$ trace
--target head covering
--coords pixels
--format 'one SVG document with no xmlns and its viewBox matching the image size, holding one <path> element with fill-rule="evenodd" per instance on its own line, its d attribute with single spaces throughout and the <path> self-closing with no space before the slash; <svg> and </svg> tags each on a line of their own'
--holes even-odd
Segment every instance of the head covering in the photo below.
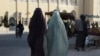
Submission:
<svg viewBox="0 0 100 56">
<path fill-rule="evenodd" d="M 80 15 L 81 20 L 85 21 L 86 16 L 82 14 L 83 15 Z"/>
<path fill-rule="evenodd" d="M 38 33 L 43 33 L 45 30 L 46 24 L 45 26 L 45 21 L 44 17 L 40 8 L 36 8 L 32 17 L 30 21 L 29 27 L 29 31 L 33 33 L 40 34 Z"/>
<path fill-rule="evenodd" d="M 54 11 L 54 12 L 49 22 L 48 26 L 48 30 L 46 35 L 47 37 L 47 52 L 48 50 L 47 56 L 67 56 L 68 54 L 68 40 L 67 35 L 63 21 L 61 19 L 60 15 L 58 11 Z"/>
</svg>

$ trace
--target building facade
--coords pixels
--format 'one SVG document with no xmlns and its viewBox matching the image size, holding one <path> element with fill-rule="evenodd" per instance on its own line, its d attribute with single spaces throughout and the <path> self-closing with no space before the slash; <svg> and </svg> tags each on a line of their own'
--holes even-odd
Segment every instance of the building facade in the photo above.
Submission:
<svg viewBox="0 0 100 56">
<path fill-rule="evenodd" d="M 65 11 L 69 13 L 74 13 L 75 17 L 78 18 L 79 18 L 80 15 L 83 14 L 87 15 L 87 19 L 88 18 L 92 20 L 97 21 L 100 19 L 95 17 L 95 16 L 100 15 L 100 11 L 99 8 L 100 10 L 99 4 L 100 6 L 100 1 L 98 0 L 0 0 L 0 8 L 1 6 L 0 13 L 0 18 L 3 17 L 4 17 L 5 13 L 8 12 L 8 18 L 13 17 L 18 21 L 21 20 L 25 23 L 26 21 L 27 26 L 29 22 L 31 17 L 32 16 L 35 9 L 35 8 L 40 7 L 42 10 L 44 15 L 46 13 L 44 12 L 49 12 L 54 10 L 58 8 L 60 11 L 61 12 Z M 45 20 L 48 21 L 48 19 Z"/>
<path fill-rule="evenodd" d="M 100 26 L 100 0 L 84 0 L 83 6 L 84 10 L 83 8 L 83 14 L 87 15 L 87 17 L 90 21 L 94 22 L 98 22 Z"/>
<path fill-rule="evenodd" d="M 63 10 L 67 10 L 65 11 L 71 13 L 73 11 L 75 11 L 76 17 L 77 17 L 84 12 L 82 12 L 82 8 L 79 8 L 83 6 L 79 4 L 82 4 L 83 1 L 81 0 L 82 1 L 78 0 L 1 0 L 0 3 L 1 4 L 0 7 L 1 7 L 0 12 L 0 16 L 4 16 L 5 12 L 8 12 L 9 16 L 10 17 L 15 16 L 14 13 L 15 15 L 17 11 L 17 14 L 19 20 L 19 15 L 18 14 L 21 14 L 21 18 L 28 18 L 29 19 L 32 15 L 34 11 L 35 8 L 40 7 L 43 11 L 43 13 L 55 10 L 56 8 L 60 8 L 59 9 L 62 13 Z"/>
</svg>

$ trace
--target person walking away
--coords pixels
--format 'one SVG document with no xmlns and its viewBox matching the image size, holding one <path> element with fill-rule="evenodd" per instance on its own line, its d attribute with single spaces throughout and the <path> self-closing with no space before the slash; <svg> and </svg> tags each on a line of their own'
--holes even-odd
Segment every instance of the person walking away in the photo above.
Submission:
<svg viewBox="0 0 100 56">
<path fill-rule="evenodd" d="M 54 11 L 52 17 L 51 17 L 49 22 L 48 25 L 48 29 L 46 34 L 47 42 L 47 56 L 68 56 L 68 48 L 69 46 L 67 34 L 64 23 L 63 22 L 58 11 L 56 11 L 58 10 Z"/>
<path fill-rule="evenodd" d="M 84 50 L 85 46 L 85 41 L 86 37 L 88 34 L 87 22 L 85 21 L 86 17 L 83 15 L 80 16 L 81 19 L 76 20 L 75 25 L 76 35 L 77 33 L 76 39 L 75 50 L 76 48 L 79 52 L 80 50 L 81 48 L 84 52 L 85 48 Z"/>
<path fill-rule="evenodd" d="M 32 17 L 30 21 L 29 28 L 29 32 L 27 40 L 29 45 L 31 49 L 31 56 L 44 56 L 43 44 L 45 31 L 46 31 L 46 24 L 45 19 L 42 12 L 41 8 L 36 8 Z"/>
<path fill-rule="evenodd" d="M 22 25 L 20 20 L 19 23 L 17 26 L 17 32 L 16 33 L 18 38 L 18 35 L 21 39 L 23 32 L 24 28 L 23 23 Z"/>
</svg>

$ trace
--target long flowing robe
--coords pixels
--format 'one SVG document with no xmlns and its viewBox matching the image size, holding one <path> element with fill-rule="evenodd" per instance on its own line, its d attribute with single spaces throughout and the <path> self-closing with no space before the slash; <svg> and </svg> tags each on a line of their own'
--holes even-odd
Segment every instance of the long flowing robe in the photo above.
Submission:
<svg viewBox="0 0 100 56">
<path fill-rule="evenodd" d="M 47 56 L 68 56 L 68 48 L 69 44 L 68 43 L 68 39 L 65 27 L 63 22 L 58 11 L 54 11 L 54 12 L 49 22 L 48 26 L 48 30 L 46 34 L 47 44 Z"/>
<path fill-rule="evenodd" d="M 31 49 L 31 56 L 44 56 L 43 44 L 45 31 L 46 29 L 45 21 L 44 17 L 40 8 L 36 8 L 35 12 L 34 10 L 34 15 L 32 17 L 30 21 L 29 28 L 29 34 L 27 39 L 28 41 L 28 43 Z"/>
</svg>

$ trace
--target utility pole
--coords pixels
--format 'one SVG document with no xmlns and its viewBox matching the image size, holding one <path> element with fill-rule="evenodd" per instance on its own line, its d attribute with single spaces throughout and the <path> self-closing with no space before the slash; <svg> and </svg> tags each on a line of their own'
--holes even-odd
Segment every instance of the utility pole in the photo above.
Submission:
<svg viewBox="0 0 100 56">
<path fill-rule="evenodd" d="M 37 0 L 38 7 L 39 9 L 39 0 Z"/>
<path fill-rule="evenodd" d="M 18 2 L 19 1 L 15 0 L 15 3 L 16 7 L 15 5 L 16 9 L 16 27 L 15 31 L 16 33 L 16 38 L 18 33 L 17 32 L 17 22 L 18 16 L 17 18 L 18 14 L 17 16 L 18 12 L 18 10 L 17 6 Z"/>
<path fill-rule="evenodd" d="M 57 8 L 59 11 L 59 0 L 57 0 Z"/>
<path fill-rule="evenodd" d="M 29 13 L 29 0 L 27 0 L 27 11 L 26 15 L 27 13 L 26 24 L 28 23 Z"/>
<path fill-rule="evenodd" d="M 18 14 L 17 16 L 18 12 L 18 7 L 17 9 L 18 5 L 17 7 L 18 3 L 18 2 L 19 1 L 15 0 L 16 4 L 16 26 L 17 24 Z"/>
<path fill-rule="evenodd" d="M 86 5 L 85 0 L 83 0 L 83 14 L 85 14 L 85 9 L 86 9 L 85 5 L 85 3 Z"/>
<path fill-rule="evenodd" d="M 50 5 L 50 0 L 48 0 L 48 13 L 49 11 L 50 6 L 49 8 Z"/>
</svg>

